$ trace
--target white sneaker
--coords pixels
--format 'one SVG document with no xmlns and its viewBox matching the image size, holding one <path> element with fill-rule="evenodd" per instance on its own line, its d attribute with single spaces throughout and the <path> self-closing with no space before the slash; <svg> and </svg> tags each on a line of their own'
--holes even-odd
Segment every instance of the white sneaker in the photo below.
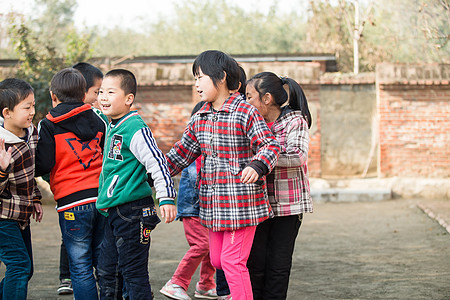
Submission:
<svg viewBox="0 0 450 300">
<path fill-rule="evenodd" d="M 197 298 L 210 299 L 217 299 L 218 297 L 216 291 L 216 289 L 212 289 L 205 291 L 199 289 L 199 283 L 197 282 L 194 296 Z"/>
<path fill-rule="evenodd" d="M 159 292 L 172 299 L 183 300 L 191 300 L 191 299 L 186 292 L 181 286 L 174 284 L 173 284 L 170 279 L 162 288 Z"/>
</svg>

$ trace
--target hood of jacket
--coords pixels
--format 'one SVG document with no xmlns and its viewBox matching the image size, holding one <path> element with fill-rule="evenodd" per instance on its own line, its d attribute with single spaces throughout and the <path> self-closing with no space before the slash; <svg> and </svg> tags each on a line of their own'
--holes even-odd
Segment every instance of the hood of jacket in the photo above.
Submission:
<svg viewBox="0 0 450 300">
<path fill-rule="evenodd" d="M 4 139 L 5 139 L 5 143 L 12 144 L 14 144 L 24 142 L 24 140 L 20 139 L 20 138 L 3 127 L 4 121 L 2 120 L 4 119 L 0 117 L 0 137 Z M 27 140 L 29 140 L 31 135 L 32 135 L 34 125 L 32 125 L 28 128 L 27 129 L 27 133 L 28 137 Z"/>
<path fill-rule="evenodd" d="M 98 132 L 97 127 L 98 123 L 96 119 L 97 117 L 89 104 L 85 104 L 81 102 L 64 102 L 59 104 L 55 107 L 47 114 L 46 119 L 67 131 L 73 132 L 77 137 L 84 141 L 94 139 Z"/>
</svg>

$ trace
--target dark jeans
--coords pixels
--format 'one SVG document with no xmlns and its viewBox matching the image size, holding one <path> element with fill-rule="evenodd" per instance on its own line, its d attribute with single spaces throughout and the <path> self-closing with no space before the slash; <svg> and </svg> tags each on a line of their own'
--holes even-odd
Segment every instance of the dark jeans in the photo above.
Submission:
<svg viewBox="0 0 450 300">
<path fill-rule="evenodd" d="M 65 279 L 70 279 L 70 275 L 69 262 L 67 251 L 63 241 L 61 242 L 60 251 L 60 255 L 59 272 L 60 270 L 59 278 L 60 280 Z"/>
<path fill-rule="evenodd" d="M 228 284 L 223 270 L 219 269 L 216 269 L 216 287 L 217 295 L 220 296 L 225 296 L 230 294 L 230 292 Z"/>
<path fill-rule="evenodd" d="M 27 293 L 28 281 L 32 273 L 32 263 L 30 257 L 31 251 L 31 238 L 29 225 L 26 229 L 26 232 L 21 231 L 19 225 L 16 221 L 10 220 L 0 220 L 0 260 L 5 264 L 6 268 L 5 276 L 0 283 L 0 299 L 12 299 L 16 300 L 26 299 Z M 30 248 L 27 248 L 27 242 L 30 247 Z M 24 236 L 28 240 L 24 241 Z"/>
<path fill-rule="evenodd" d="M 265 221 L 257 226 L 251 252 L 247 264 L 249 271 L 251 280 L 254 300 L 265 299 L 263 300 L 272 299 L 277 300 L 286 299 L 295 241 L 302 222 L 302 214 L 283 217 L 276 217 Z"/>
<path fill-rule="evenodd" d="M 160 221 L 156 213 L 154 206 L 153 199 L 149 197 L 114 207 L 109 209 L 101 251 L 98 268 L 100 288 L 100 299 L 121 299 L 122 291 L 119 272 L 122 275 L 124 287 L 130 300 L 139 299 L 152 299 L 151 290 L 148 273 L 148 262 L 150 242 L 150 233 Z"/>
</svg>

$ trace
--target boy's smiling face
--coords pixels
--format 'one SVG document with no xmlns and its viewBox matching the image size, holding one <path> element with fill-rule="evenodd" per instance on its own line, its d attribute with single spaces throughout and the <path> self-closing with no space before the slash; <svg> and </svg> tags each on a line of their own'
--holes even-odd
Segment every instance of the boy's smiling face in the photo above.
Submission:
<svg viewBox="0 0 450 300">
<path fill-rule="evenodd" d="M 4 128 L 13 133 L 19 137 L 23 137 L 26 133 L 25 129 L 29 128 L 32 124 L 32 121 L 35 114 L 35 102 L 34 93 L 30 93 L 27 97 L 16 105 L 12 111 L 6 108 L 3 110 L 4 120 Z"/>
<path fill-rule="evenodd" d="M 114 119 L 118 119 L 122 117 L 127 114 L 130 110 L 131 105 L 134 100 L 134 95 L 132 94 L 125 95 L 124 91 L 121 87 L 122 78 L 118 76 L 106 76 L 103 81 L 99 93 L 98 99 L 100 106 L 100 108 L 105 115 Z"/>
</svg>

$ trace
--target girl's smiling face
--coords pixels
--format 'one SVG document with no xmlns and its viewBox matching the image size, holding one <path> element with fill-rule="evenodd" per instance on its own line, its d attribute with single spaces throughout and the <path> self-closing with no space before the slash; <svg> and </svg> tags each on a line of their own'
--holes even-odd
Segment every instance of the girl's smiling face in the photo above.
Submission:
<svg viewBox="0 0 450 300">
<path fill-rule="evenodd" d="M 195 85 L 196 89 L 199 94 L 202 101 L 213 102 L 217 99 L 218 91 L 211 78 L 207 75 L 203 74 L 203 73 L 200 68 L 197 76 L 195 76 Z"/>
<path fill-rule="evenodd" d="M 214 83 L 210 76 L 204 74 L 199 67 L 198 73 L 195 77 L 195 85 L 196 89 L 199 94 L 202 101 L 209 102 L 213 104 L 214 109 L 218 110 L 228 98 L 230 94 L 227 86 L 226 79 L 227 74 L 224 72 L 223 78 L 217 81 L 217 87 Z"/>
</svg>

